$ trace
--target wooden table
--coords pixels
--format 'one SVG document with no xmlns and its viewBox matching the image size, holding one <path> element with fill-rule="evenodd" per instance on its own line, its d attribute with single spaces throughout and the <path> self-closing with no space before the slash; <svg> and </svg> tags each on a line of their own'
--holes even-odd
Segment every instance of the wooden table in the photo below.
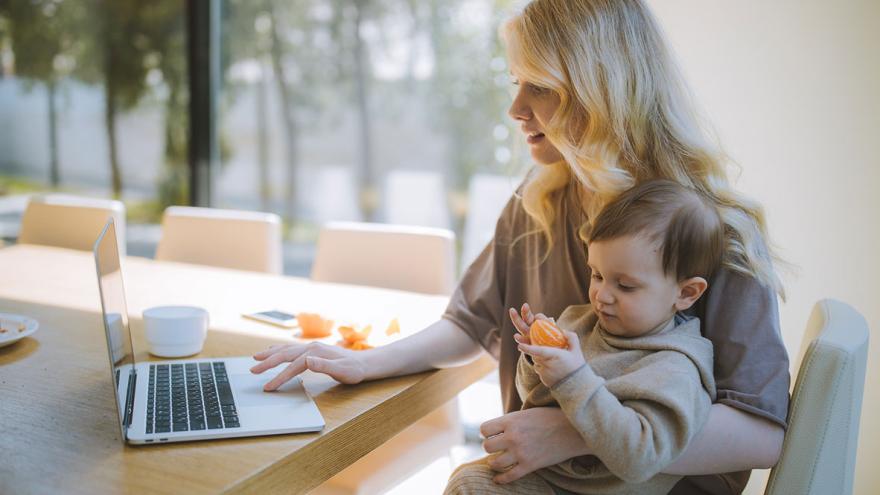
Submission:
<svg viewBox="0 0 880 495">
<path fill-rule="evenodd" d="M 323 432 L 135 447 L 122 445 L 109 383 L 108 362 L 92 253 L 50 247 L 19 245 L 0 249 L 0 311 L 24 314 L 37 319 L 41 326 L 34 335 L 0 350 L 0 493 L 181 493 L 226 492 L 300 493 L 310 490 L 448 400 L 493 369 L 494 361 L 487 356 L 465 366 L 347 386 L 308 371 L 302 378 L 327 422 Z M 242 318 L 241 313 L 269 309 L 318 312 L 342 323 L 372 324 L 376 330 L 370 340 L 379 345 L 400 336 L 386 337 L 383 331 L 392 317 L 398 317 L 404 334 L 415 332 L 439 317 L 448 299 L 444 297 L 345 285 L 315 283 L 307 280 L 129 257 L 123 261 L 124 279 L 137 359 L 151 359 L 144 351 L 141 314 L 146 307 L 167 304 L 201 305 L 210 311 L 211 327 L 201 357 L 249 355 L 274 343 L 295 342 L 292 332 Z"/>
</svg>

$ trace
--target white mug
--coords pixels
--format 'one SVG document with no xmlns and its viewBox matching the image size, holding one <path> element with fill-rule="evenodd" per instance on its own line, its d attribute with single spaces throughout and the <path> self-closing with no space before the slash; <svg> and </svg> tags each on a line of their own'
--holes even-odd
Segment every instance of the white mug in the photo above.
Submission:
<svg viewBox="0 0 880 495">
<path fill-rule="evenodd" d="M 157 356 L 173 358 L 192 355 L 201 352 L 206 336 L 209 323 L 209 316 L 207 311 L 199 307 L 187 306 L 158 306 L 144 310 L 143 315 L 145 334 L 150 353 Z"/>
</svg>

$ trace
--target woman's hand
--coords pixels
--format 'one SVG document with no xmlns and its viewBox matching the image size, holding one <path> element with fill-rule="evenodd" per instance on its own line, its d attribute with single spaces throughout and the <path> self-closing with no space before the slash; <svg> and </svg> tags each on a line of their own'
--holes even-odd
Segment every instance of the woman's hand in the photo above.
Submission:
<svg viewBox="0 0 880 495">
<path fill-rule="evenodd" d="M 479 344 L 449 320 L 440 319 L 423 330 L 392 343 L 369 350 L 353 351 L 336 346 L 315 342 L 304 344 L 277 345 L 254 355 L 255 360 L 262 361 L 251 368 L 251 372 L 258 374 L 286 362 L 292 363 L 264 386 L 264 390 L 271 391 L 306 370 L 326 374 L 343 384 L 354 384 L 373 379 L 417 373 L 430 369 L 464 365 L 478 357 L 482 351 Z"/>
<path fill-rule="evenodd" d="M 258 374 L 275 367 L 282 363 L 291 362 L 285 369 L 264 385 L 264 391 L 272 391 L 307 369 L 316 372 L 323 373 L 344 384 L 355 384 L 364 380 L 366 375 L 366 366 L 363 361 L 362 356 L 365 351 L 353 351 L 333 345 L 329 345 L 318 342 L 313 342 L 306 344 L 276 345 L 254 355 L 254 359 L 262 361 L 249 370 L 253 373 Z"/>
<path fill-rule="evenodd" d="M 589 454 L 584 441 L 559 408 L 542 407 L 513 412 L 486 422 L 481 425 L 481 434 L 486 438 L 483 443 L 483 447 L 490 455 L 489 466 L 500 473 L 493 480 L 500 484 L 510 483 L 538 469 L 557 464 L 571 458 Z"/>
</svg>

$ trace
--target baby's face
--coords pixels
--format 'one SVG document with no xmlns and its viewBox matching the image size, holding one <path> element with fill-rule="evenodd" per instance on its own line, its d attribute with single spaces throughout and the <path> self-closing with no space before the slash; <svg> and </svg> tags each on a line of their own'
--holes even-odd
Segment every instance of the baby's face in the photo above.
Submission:
<svg viewBox="0 0 880 495">
<path fill-rule="evenodd" d="M 659 248 L 653 243 L 641 236 L 628 236 L 620 238 L 589 243 L 588 260 L 592 272 L 589 290 L 589 299 L 597 313 L 600 323 L 609 333 L 620 336 L 633 337 L 647 333 L 672 317 L 677 309 L 676 304 L 679 299 L 680 289 L 675 277 L 665 274 L 662 269 Z"/>
</svg>

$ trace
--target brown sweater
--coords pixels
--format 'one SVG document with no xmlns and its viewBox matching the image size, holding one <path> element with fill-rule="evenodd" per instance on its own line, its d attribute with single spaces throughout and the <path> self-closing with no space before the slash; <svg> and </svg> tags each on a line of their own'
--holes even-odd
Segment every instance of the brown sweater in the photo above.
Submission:
<svg viewBox="0 0 880 495">
<path fill-rule="evenodd" d="M 524 403 L 523 408 L 553 406 L 560 406 L 594 455 L 570 460 L 538 471 L 538 475 L 557 487 L 579 494 L 666 494 L 681 477 L 661 474 L 661 470 L 677 458 L 705 423 L 715 394 L 714 379 L 712 375 L 712 343 L 700 335 L 699 320 L 678 315 L 648 334 L 633 338 L 618 337 L 608 333 L 600 326 L 590 304 L 568 307 L 559 318 L 559 327 L 577 332 L 586 364 L 550 388 L 545 386 L 525 355 L 520 355 L 516 380 L 518 392 Z"/>
<path fill-rule="evenodd" d="M 466 332 L 498 360 L 502 395 L 506 413 L 518 410 L 522 407 L 515 388 L 514 380 L 519 353 L 513 337 L 515 330 L 505 310 L 528 302 L 537 313 L 560 314 L 566 307 L 586 302 L 590 273 L 586 260 L 586 250 L 577 233 L 585 218 L 577 203 L 574 184 L 557 193 L 554 201 L 559 216 L 553 228 L 554 245 L 545 262 L 541 263 L 546 244 L 541 235 L 521 235 L 535 230 L 536 226 L 523 209 L 517 196 L 512 197 L 499 218 L 494 238 L 467 270 L 451 299 L 444 317 Z M 780 335 L 776 294 L 769 288 L 761 285 L 753 278 L 721 269 L 709 282 L 709 289 L 689 313 L 700 318 L 703 336 L 712 341 L 714 349 L 714 373 L 717 389 L 717 401 L 765 418 L 784 426 L 788 409 L 789 389 L 788 357 Z M 748 472 L 722 476 L 686 477 L 673 493 L 739 493 L 747 482 Z M 689 489 L 677 491 L 683 485 L 690 485 Z"/>
</svg>

